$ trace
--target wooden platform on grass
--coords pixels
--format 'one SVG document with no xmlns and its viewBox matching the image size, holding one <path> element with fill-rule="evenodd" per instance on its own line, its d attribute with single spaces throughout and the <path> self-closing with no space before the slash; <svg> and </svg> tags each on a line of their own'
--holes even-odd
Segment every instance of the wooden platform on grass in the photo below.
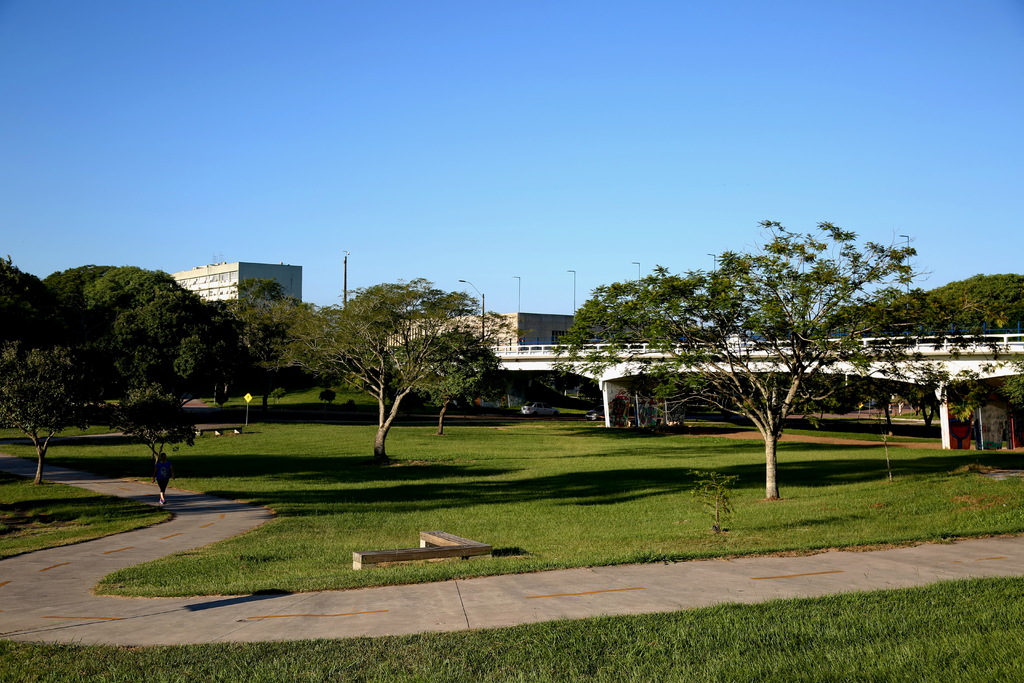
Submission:
<svg viewBox="0 0 1024 683">
<path fill-rule="evenodd" d="M 388 562 L 396 562 L 457 557 L 467 560 L 475 556 L 491 557 L 492 546 L 441 531 L 420 532 L 420 548 L 410 548 L 353 552 L 353 570 L 361 570 L 363 566 Z"/>
</svg>

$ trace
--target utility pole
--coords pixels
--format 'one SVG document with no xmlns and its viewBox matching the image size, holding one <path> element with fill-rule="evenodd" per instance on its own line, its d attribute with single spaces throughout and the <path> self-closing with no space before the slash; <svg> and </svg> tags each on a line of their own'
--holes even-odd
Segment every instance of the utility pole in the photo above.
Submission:
<svg viewBox="0 0 1024 683">
<path fill-rule="evenodd" d="M 573 305 L 572 309 L 573 315 L 575 315 L 576 309 L 576 270 L 566 270 L 573 274 Z"/>
<path fill-rule="evenodd" d="M 345 255 L 343 259 L 343 307 L 347 305 L 348 292 L 347 275 L 347 263 L 350 252 L 344 251 Z"/>
</svg>

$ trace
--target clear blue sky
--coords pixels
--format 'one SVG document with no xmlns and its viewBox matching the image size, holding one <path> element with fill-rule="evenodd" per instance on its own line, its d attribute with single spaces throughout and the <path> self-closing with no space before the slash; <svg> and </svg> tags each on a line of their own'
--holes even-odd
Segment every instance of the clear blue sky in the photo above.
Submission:
<svg viewBox="0 0 1024 683">
<path fill-rule="evenodd" d="M 36 276 L 86 264 L 134 265 L 171 272 L 222 260 L 302 264 L 306 301 L 336 303 L 341 292 L 343 251 L 349 251 L 349 288 L 422 276 L 449 290 L 465 278 L 485 293 L 489 310 L 516 311 L 519 278 L 523 311 L 561 313 L 572 309 L 574 269 L 578 304 L 596 285 L 632 278 L 660 263 L 674 271 L 712 267 L 712 254 L 759 243 L 758 221 L 769 218 L 801 231 L 827 219 L 877 242 L 912 237 L 928 288 L 981 273 L 1024 272 L 1024 3 L 1019 0 L 705 1 L 674 0 L 274 1 L 252 0 L 0 0 L 0 253 Z"/>
</svg>

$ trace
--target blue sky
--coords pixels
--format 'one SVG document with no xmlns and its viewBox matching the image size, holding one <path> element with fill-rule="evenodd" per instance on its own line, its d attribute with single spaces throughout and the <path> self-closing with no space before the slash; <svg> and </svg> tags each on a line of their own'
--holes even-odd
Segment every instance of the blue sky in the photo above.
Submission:
<svg viewBox="0 0 1024 683">
<path fill-rule="evenodd" d="M 342 253 L 349 250 L 349 287 L 424 277 L 449 290 L 468 279 L 486 294 L 489 310 L 517 310 L 537 312 L 571 312 L 575 269 L 577 304 L 598 284 L 633 278 L 659 264 L 676 271 L 712 267 L 712 253 L 759 244 L 758 221 L 769 218 L 801 232 L 829 220 L 877 242 L 913 240 L 928 288 L 981 273 L 1024 272 L 1024 4 L 1018 0 L 750 1 L 639 0 L 606 2 L 568 0 L 464 1 L 0 0 L 0 252 L 36 276 L 86 264 L 134 265 L 173 272 L 218 260 L 302 264 L 306 300 L 330 305 L 342 294 Z"/>
</svg>

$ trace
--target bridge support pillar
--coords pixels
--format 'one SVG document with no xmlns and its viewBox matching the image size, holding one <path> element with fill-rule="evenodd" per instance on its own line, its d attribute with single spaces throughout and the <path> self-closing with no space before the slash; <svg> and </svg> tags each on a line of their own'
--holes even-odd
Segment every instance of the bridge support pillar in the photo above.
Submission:
<svg viewBox="0 0 1024 683">
<path fill-rule="evenodd" d="M 616 399 L 624 392 L 628 394 L 629 390 L 629 386 L 626 382 L 606 381 L 601 381 L 602 398 L 604 407 L 605 423 L 606 428 L 614 426 L 619 427 L 625 426 L 628 421 L 628 416 L 624 415 L 620 416 L 617 411 L 613 416 L 613 412 L 617 406 Z"/>
<path fill-rule="evenodd" d="M 941 441 L 943 449 L 949 449 L 953 448 L 952 443 L 952 438 L 950 428 L 950 418 L 949 414 L 948 403 L 945 399 L 940 389 L 939 394 L 940 405 L 939 408 L 939 416 L 941 432 Z"/>
</svg>

